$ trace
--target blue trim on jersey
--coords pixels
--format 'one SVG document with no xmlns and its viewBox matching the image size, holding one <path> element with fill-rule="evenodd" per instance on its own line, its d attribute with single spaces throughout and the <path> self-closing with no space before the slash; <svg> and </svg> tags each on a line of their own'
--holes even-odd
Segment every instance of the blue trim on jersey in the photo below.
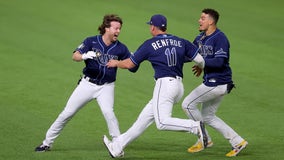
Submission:
<svg viewBox="0 0 284 160">
<path fill-rule="evenodd" d="M 133 54 L 132 56 L 131 54 L 130 59 L 136 66 L 140 66 L 139 65 L 133 58 Z"/>
</svg>

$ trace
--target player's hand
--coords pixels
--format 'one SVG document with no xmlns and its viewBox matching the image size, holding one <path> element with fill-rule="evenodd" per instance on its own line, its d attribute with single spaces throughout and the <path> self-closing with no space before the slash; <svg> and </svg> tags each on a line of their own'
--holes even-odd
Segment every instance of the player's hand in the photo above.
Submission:
<svg viewBox="0 0 284 160">
<path fill-rule="evenodd" d="M 118 60 L 109 60 L 107 64 L 108 69 L 109 68 L 113 67 L 117 67 L 117 66 L 119 62 Z"/>
<path fill-rule="evenodd" d="M 203 69 L 199 67 L 196 65 L 195 64 L 192 68 L 192 71 L 195 76 L 198 77 L 200 76 L 203 70 Z"/>
<path fill-rule="evenodd" d="M 89 51 L 88 52 L 83 54 L 82 57 L 83 60 L 89 59 L 93 59 L 100 56 L 101 54 L 99 52 Z"/>
</svg>

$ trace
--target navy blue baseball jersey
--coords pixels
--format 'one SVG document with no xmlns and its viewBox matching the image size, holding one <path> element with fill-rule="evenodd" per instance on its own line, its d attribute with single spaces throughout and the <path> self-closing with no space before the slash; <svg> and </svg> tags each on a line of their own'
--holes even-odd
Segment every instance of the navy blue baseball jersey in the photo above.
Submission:
<svg viewBox="0 0 284 160">
<path fill-rule="evenodd" d="M 203 83 L 208 86 L 214 86 L 231 83 L 232 81 L 232 73 L 231 69 L 229 65 L 230 54 L 229 51 L 230 45 L 228 40 L 224 33 L 217 29 L 215 32 L 208 36 L 207 35 L 206 37 L 204 32 L 200 33 L 193 42 L 194 44 L 199 46 L 200 50 L 199 51 L 200 53 L 203 57 L 205 61 L 205 66 L 204 70 Z"/>
<path fill-rule="evenodd" d="M 178 76 L 183 77 L 183 65 L 186 60 L 191 60 L 190 61 L 194 59 L 198 52 L 198 48 L 187 40 L 168 34 L 161 34 L 145 41 L 138 49 L 130 58 L 135 65 L 139 67 L 139 64 L 145 60 L 147 60 L 151 62 L 153 68 L 155 73 L 154 78 L 156 79 L 164 77 L 174 77 Z"/>
<path fill-rule="evenodd" d="M 88 37 L 83 41 L 81 45 L 80 44 L 76 50 L 77 51 L 78 51 L 82 54 L 87 52 L 90 51 L 97 51 L 101 53 L 101 56 L 98 57 L 94 59 L 89 59 L 85 60 L 85 67 L 83 70 L 83 74 L 89 77 L 97 80 L 101 83 L 106 83 L 106 82 L 110 83 L 115 81 L 116 79 L 117 68 L 107 68 L 106 64 L 110 59 L 121 60 L 125 59 L 130 57 L 131 54 L 127 47 L 122 43 L 118 41 L 116 41 L 110 45 L 106 46 L 102 39 L 102 35 L 98 35 L 96 36 Z"/>
</svg>

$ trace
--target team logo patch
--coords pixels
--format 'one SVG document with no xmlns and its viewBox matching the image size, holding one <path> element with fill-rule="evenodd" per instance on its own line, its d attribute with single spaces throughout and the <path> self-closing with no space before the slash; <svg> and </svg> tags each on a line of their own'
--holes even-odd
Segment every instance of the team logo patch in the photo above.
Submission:
<svg viewBox="0 0 284 160">
<path fill-rule="evenodd" d="M 100 49 L 93 48 L 92 50 L 98 54 L 100 55 L 94 59 L 101 65 L 103 66 L 107 66 L 105 65 L 107 64 L 109 60 L 113 59 L 117 60 L 118 58 L 119 57 L 115 55 L 107 54 L 103 53 Z"/>
</svg>

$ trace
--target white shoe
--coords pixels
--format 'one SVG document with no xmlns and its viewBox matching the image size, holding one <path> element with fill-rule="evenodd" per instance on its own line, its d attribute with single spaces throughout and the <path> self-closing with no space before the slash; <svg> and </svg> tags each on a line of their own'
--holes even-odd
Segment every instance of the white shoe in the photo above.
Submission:
<svg viewBox="0 0 284 160">
<path fill-rule="evenodd" d="M 104 146 L 105 145 L 108 150 L 109 153 L 112 158 L 120 158 L 124 156 L 124 152 L 121 148 L 121 147 L 113 145 L 115 144 L 109 140 L 105 134 L 103 137 Z"/>
</svg>

